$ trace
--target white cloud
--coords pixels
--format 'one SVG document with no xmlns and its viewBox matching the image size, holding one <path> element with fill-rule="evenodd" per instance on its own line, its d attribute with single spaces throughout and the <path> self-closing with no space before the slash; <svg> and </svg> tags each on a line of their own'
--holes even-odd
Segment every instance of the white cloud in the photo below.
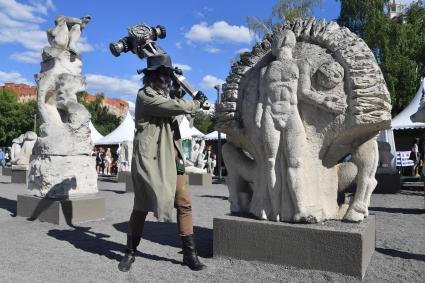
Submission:
<svg viewBox="0 0 425 283">
<path fill-rule="evenodd" d="M 79 52 L 89 52 L 94 50 L 94 49 L 92 45 L 88 43 L 88 41 L 86 37 L 80 37 L 79 43 L 78 41 L 77 44 L 77 48 Z"/>
<path fill-rule="evenodd" d="M 128 100 L 126 101 L 129 105 L 129 111 L 133 118 L 135 115 L 135 103 L 131 101 Z"/>
<path fill-rule="evenodd" d="M 31 83 L 19 73 L 17 72 L 12 72 L 8 73 L 6 72 L 0 71 L 0 83 L 8 83 L 6 82 L 14 83 L 23 83 L 31 85 L 33 84 Z"/>
<path fill-rule="evenodd" d="M 203 49 L 209 53 L 211 53 L 215 54 L 220 52 L 222 51 L 218 48 L 211 46 L 207 46 Z"/>
<path fill-rule="evenodd" d="M 28 4 L 22 4 L 15 0 L 0 0 L 0 44 L 18 43 L 28 50 L 21 53 L 15 53 L 11 55 L 12 59 L 24 62 L 33 63 L 34 56 L 28 52 L 40 51 L 44 46 L 48 45 L 46 31 L 41 30 L 40 24 L 46 20 L 43 16 L 47 15 L 48 11 L 56 9 L 51 0 L 30 0 Z M 88 43 L 87 38 L 82 37 L 78 45 L 81 52 L 87 52 L 95 49 Z M 51 27 L 53 27 L 55 23 L 51 22 Z"/>
<path fill-rule="evenodd" d="M 87 82 L 87 88 L 89 92 L 93 93 L 102 92 L 106 94 L 113 94 L 120 97 L 132 97 L 136 96 L 138 91 L 142 86 L 142 82 L 134 76 L 130 79 L 125 79 L 117 77 L 113 77 L 96 74 L 86 74 Z"/>
<path fill-rule="evenodd" d="M 229 25 L 226 21 L 219 21 L 214 23 L 210 26 L 205 22 L 198 24 L 193 25 L 190 29 L 185 35 L 185 38 L 190 41 L 197 42 L 204 42 L 221 41 L 237 43 L 250 43 L 254 37 L 254 34 L 249 31 L 248 27 L 244 26 Z"/>
<path fill-rule="evenodd" d="M 41 60 L 41 53 L 36 51 L 27 51 L 23 52 L 14 53 L 9 57 L 12 59 L 16 61 L 27 63 L 39 63 Z"/>
<path fill-rule="evenodd" d="M 239 54 L 241 54 L 245 52 L 250 52 L 251 50 L 247 48 L 242 48 L 238 50 L 234 53 Z"/>
<path fill-rule="evenodd" d="M 182 43 L 180 42 L 176 42 L 175 44 L 176 48 L 181 49 L 182 47 Z"/>
<path fill-rule="evenodd" d="M 183 71 L 188 71 L 192 70 L 191 66 L 184 64 L 179 64 L 177 63 L 172 65 L 175 67 L 177 67 Z"/>
<path fill-rule="evenodd" d="M 214 88 L 214 86 L 223 84 L 225 81 L 218 78 L 214 76 L 210 75 L 207 75 L 203 77 L 201 83 L 200 81 L 200 86 L 204 89 L 210 89 Z"/>
</svg>

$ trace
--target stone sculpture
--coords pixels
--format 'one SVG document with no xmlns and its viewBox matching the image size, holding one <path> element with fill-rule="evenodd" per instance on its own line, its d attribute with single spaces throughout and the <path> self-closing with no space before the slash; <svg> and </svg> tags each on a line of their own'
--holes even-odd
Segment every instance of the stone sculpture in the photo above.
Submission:
<svg viewBox="0 0 425 283">
<path fill-rule="evenodd" d="M 394 157 L 394 156 L 391 152 L 391 146 L 388 142 L 378 141 L 379 159 L 378 167 L 377 169 L 377 173 L 394 173 L 392 168 L 391 163 Z"/>
<path fill-rule="evenodd" d="M 123 141 L 120 148 L 119 163 L 119 171 L 123 171 L 130 172 L 131 170 L 131 163 L 133 147 L 133 142 L 131 141 Z"/>
<path fill-rule="evenodd" d="M 217 128 L 228 135 L 222 151 L 228 174 L 229 199 L 231 212 L 251 213 L 258 218 L 276 221 L 303 222 L 313 223 L 328 219 L 342 219 L 355 222 L 362 221 L 368 214 L 368 208 L 371 194 L 376 185 L 375 175 L 378 162 L 378 148 L 376 137 L 381 129 L 390 128 L 391 110 L 390 97 L 382 74 L 371 51 L 363 41 L 347 29 L 339 26 L 335 23 L 309 18 L 296 20 L 283 26 L 278 25 L 248 52 L 242 54 L 240 60 L 233 65 L 224 85 L 222 101 L 216 108 Z M 353 200 L 339 201 L 346 188 L 356 182 L 357 188 Z M 349 154 L 353 157 L 350 162 L 338 163 Z"/>
<path fill-rule="evenodd" d="M 206 163 L 204 151 L 205 147 L 205 142 L 203 139 L 200 144 L 194 142 L 194 145 L 192 147 L 191 156 L 189 160 L 186 159 L 185 164 L 185 169 L 187 173 L 195 173 L 202 174 L 208 172 L 205 168 L 205 163 Z"/>
<path fill-rule="evenodd" d="M 12 150 L 12 154 L 13 158 L 11 161 L 11 163 L 14 169 L 27 169 L 29 164 L 30 159 L 37 137 L 36 133 L 32 132 L 33 131 L 29 131 L 21 135 L 17 138 L 13 140 Z"/>
<path fill-rule="evenodd" d="M 36 76 L 37 86 L 37 99 L 38 107 L 41 118 L 40 135 L 34 147 L 34 153 L 31 159 L 28 187 L 30 194 L 43 197 L 64 198 L 97 192 L 97 175 L 95 169 L 95 160 L 90 156 L 93 146 L 91 142 L 89 125 L 90 115 L 83 105 L 77 103 L 77 94 L 85 91 L 85 78 L 81 74 L 82 61 L 76 47 L 81 31 L 90 20 L 89 15 L 79 19 L 63 16 L 58 16 L 55 21 L 56 27 L 47 31 L 47 35 L 50 45 L 43 48 L 42 54 L 41 71 Z"/>
<path fill-rule="evenodd" d="M 19 155 L 21 150 L 24 139 L 24 135 L 26 134 L 21 134 L 20 136 L 12 140 L 11 155 L 11 163 L 13 163 Z"/>
</svg>

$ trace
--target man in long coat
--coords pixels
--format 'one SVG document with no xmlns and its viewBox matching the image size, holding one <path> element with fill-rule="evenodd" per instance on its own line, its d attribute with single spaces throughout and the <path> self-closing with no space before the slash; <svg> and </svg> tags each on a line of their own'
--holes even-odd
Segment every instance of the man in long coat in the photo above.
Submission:
<svg viewBox="0 0 425 283">
<path fill-rule="evenodd" d="M 133 210 L 130 218 L 127 236 L 127 246 L 125 254 L 119 265 L 120 271 L 128 271 L 135 259 L 134 255 L 142 235 L 145 219 L 148 212 L 153 212 L 159 221 L 171 221 L 173 207 L 177 208 L 177 222 L 180 235 L 182 239 L 183 255 L 183 263 L 193 270 L 201 270 L 204 266 L 197 257 L 193 235 L 191 196 L 184 172 L 183 153 L 178 123 L 174 116 L 185 114 L 189 114 L 199 110 L 207 99 L 203 92 L 198 92 L 193 101 L 186 101 L 180 98 L 184 92 L 174 85 L 172 91 L 168 91 L 173 75 L 173 69 L 170 57 L 166 55 L 155 55 L 147 58 L 147 68 L 143 70 L 144 74 L 143 80 L 144 86 L 137 95 L 135 117 L 137 131 L 134 138 L 131 168 L 135 196 Z"/>
</svg>

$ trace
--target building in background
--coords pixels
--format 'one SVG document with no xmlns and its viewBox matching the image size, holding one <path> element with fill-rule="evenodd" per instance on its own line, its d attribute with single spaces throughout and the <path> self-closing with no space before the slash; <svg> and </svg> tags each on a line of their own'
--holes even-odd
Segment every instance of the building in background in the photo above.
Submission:
<svg viewBox="0 0 425 283">
<path fill-rule="evenodd" d="M 401 0 L 390 0 L 387 5 L 388 5 L 388 16 L 392 19 L 396 17 L 398 17 L 404 13 L 405 7 Z"/>
<path fill-rule="evenodd" d="M 129 103 L 120 99 L 112 99 L 105 96 L 102 94 L 92 95 L 88 94 L 84 96 L 85 102 L 92 102 L 96 100 L 96 96 L 100 95 L 103 97 L 102 102 L 102 106 L 106 106 L 111 113 L 121 118 L 125 118 L 127 114 L 129 107 Z M 0 86 L 0 91 L 9 90 L 17 94 L 19 102 L 24 103 L 33 100 L 37 100 L 37 91 L 35 86 L 31 86 L 26 84 L 6 83 L 2 86 Z"/>
</svg>

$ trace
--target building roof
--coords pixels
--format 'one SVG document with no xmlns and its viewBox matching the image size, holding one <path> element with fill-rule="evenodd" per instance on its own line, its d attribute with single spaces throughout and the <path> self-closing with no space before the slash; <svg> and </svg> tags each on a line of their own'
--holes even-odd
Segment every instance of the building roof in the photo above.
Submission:
<svg viewBox="0 0 425 283">
<path fill-rule="evenodd" d="M 399 114 L 392 119 L 391 124 L 393 130 L 411 129 L 424 128 L 425 128 L 425 123 L 412 122 L 410 119 L 410 116 L 417 112 L 418 108 L 419 108 L 421 99 L 423 94 L 424 86 L 424 79 L 422 79 L 421 82 L 420 86 L 415 96 L 406 108 L 402 110 Z"/>
</svg>

